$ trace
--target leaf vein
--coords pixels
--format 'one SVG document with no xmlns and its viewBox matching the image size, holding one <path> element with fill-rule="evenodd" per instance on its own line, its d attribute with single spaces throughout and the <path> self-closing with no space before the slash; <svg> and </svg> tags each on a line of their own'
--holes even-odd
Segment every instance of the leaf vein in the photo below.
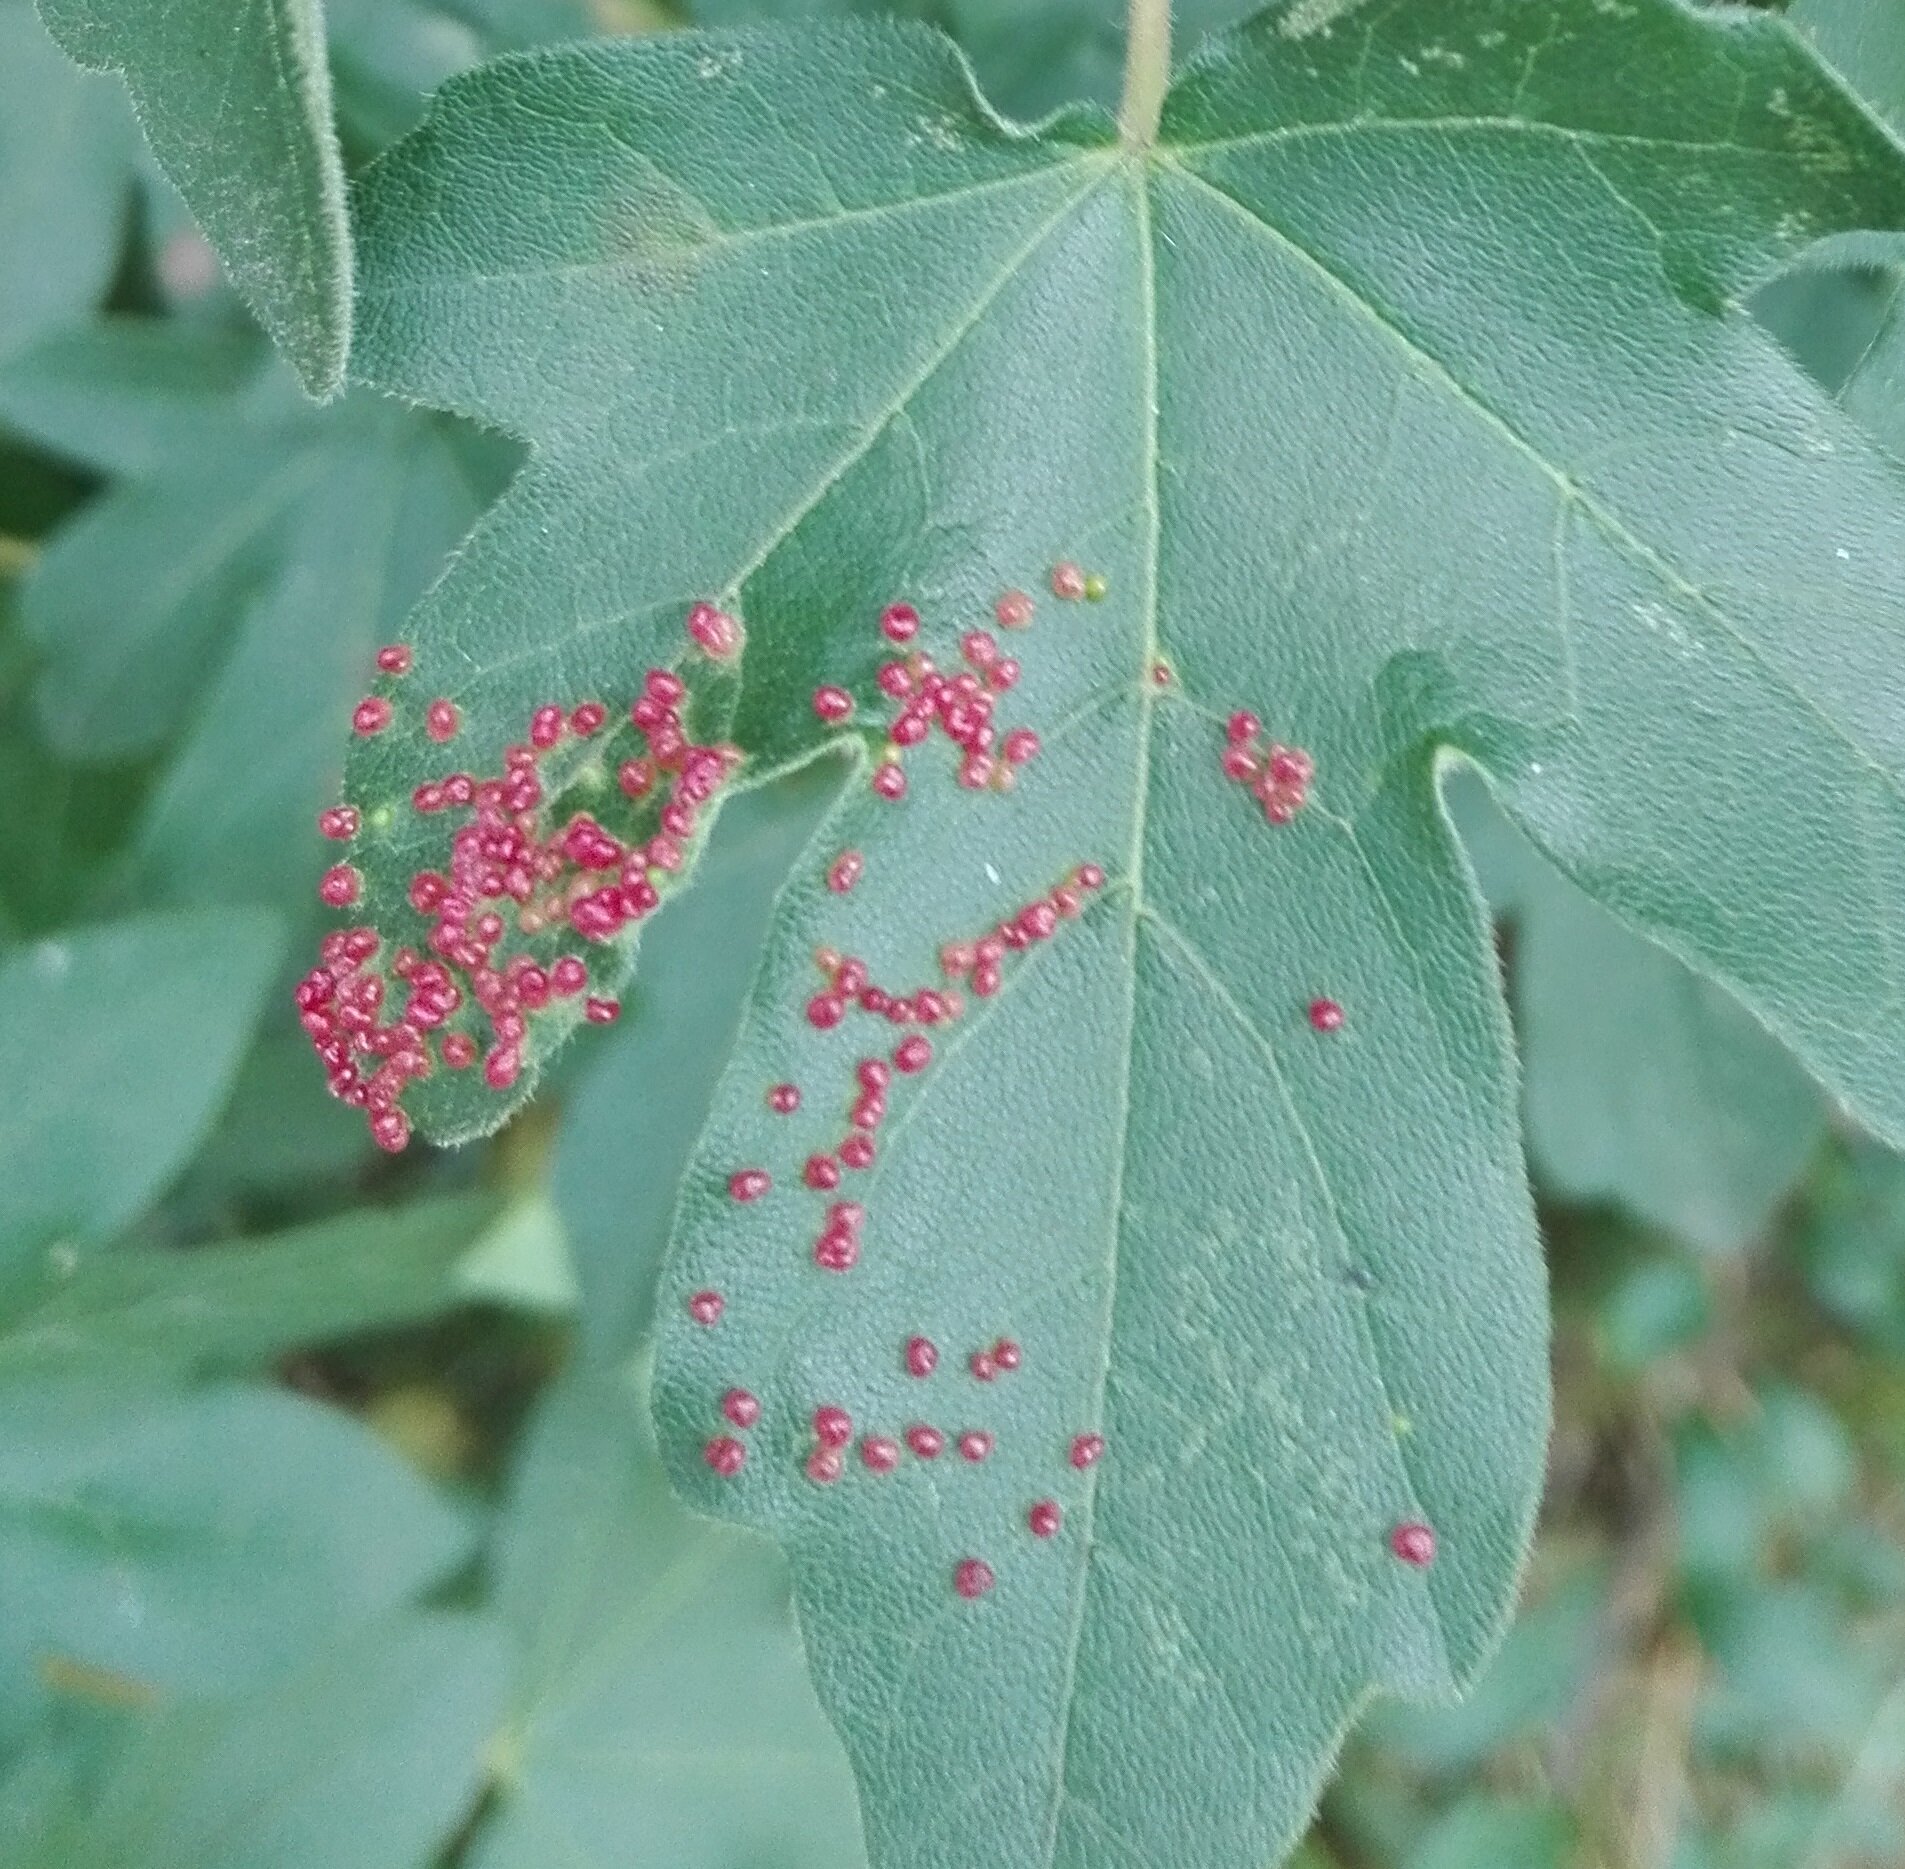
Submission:
<svg viewBox="0 0 1905 1869">
<path fill-rule="evenodd" d="M 1874 775 L 1893 796 L 1905 802 L 1899 778 L 1849 732 L 1812 693 L 1769 661 L 1763 651 L 1705 592 L 1539 448 L 1319 255 L 1215 182 L 1185 164 L 1172 163 L 1177 172 L 1262 235 L 1307 265 L 1375 329 L 1387 334 L 1432 380 L 1438 382 L 1577 504 L 1613 545 L 1650 573 L 1672 595 L 1699 610 L 1770 683 L 1812 717 L 1828 736 L 1843 746 L 1858 766 Z"/>
</svg>

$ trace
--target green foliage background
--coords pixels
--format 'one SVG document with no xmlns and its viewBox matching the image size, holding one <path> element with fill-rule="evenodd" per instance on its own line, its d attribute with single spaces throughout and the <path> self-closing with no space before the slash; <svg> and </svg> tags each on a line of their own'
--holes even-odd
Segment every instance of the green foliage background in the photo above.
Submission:
<svg viewBox="0 0 1905 1869">
<path fill-rule="evenodd" d="M 668 1497 L 641 1406 L 653 1288 L 675 1187 L 734 1029 L 775 884 L 829 796 L 820 772 L 729 811 L 699 889 L 657 924 L 623 1025 L 577 1044 L 530 1115 L 488 1145 L 385 1161 L 324 1092 L 288 1010 L 287 986 L 316 931 L 314 813 L 336 794 L 345 720 L 367 665 L 516 467 L 512 443 L 360 393 L 306 402 L 144 149 L 119 85 L 67 65 L 24 0 L 0 0 L 0 1045 L 11 1079 L 0 1109 L 0 1862 L 42 1869 L 543 1869 L 543 1865 L 849 1869 L 861 1856 L 851 1777 L 806 1683 L 778 1557 L 754 1539 L 692 1520 Z M 1526 1118 L 1556 1287 L 1558 1412 L 1541 1541 L 1520 1622 L 1479 1693 L 1459 1710 L 1372 1712 L 1305 1846 L 1304 1869 L 1477 1869 L 1490 1864 L 1850 1869 L 1905 1859 L 1905 1167 L 1859 1138 L 1739 1009 L 1591 907 L 1471 794 L 1458 813 L 1494 905 L 1524 1048 Z M 635 0 L 332 0 L 329 56 L 343 157 L 355 167 L 417 118 L 426 91 L 479 58 L 547 39 L 673 24 Z M 1801 272 L 1766 293 L 1759 315 L 1886 448 L 1905 449 L 1897 275 L 1862 252 L 1858 269 Z M 906 8 L 959 34 L 1002 104 L 1027 113 L 1115 85 L 1118 8 L 1095 0 L 925 0 Z M 702 19 L 870 8 L 705 0 Z M 1222 1 L 1180 9 L 1187 30 L 1242 14 Z"/>
</svg>

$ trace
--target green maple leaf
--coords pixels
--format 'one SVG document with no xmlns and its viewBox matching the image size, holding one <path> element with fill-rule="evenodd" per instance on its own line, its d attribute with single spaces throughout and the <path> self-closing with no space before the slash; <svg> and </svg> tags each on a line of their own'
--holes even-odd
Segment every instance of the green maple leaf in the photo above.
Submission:
<svg viewBox="0 0 1905 1869">
<path fill-rule="evenodd" d="M 235 6 L 228 0 L 42 0 L 40 11 L 49 31 L 77 63 L 122 75 L 154 154 L 209 236 L 241 291 L 314 396 L 328 396 L 341 385 L 350 341 L 351 255 L 343 168 L 334 131 L 320 0 L 266 0 Z"/>
<path fill-rule="evenodd" d="M 1343 1728 L 1371 1690 L 1445 1694 L 1473 1678 L 1504 1621 L 1539 1486 L 1547 1396 L 1542 1276 L 1520 1160 L 1513 1060 L 1482 906 L 1439 797 L 1451 761 L 1475 764 L 1523 831 L 1617 917 L 1721 982 L 1871 1124 L 1905 1130 L 1895 919 L 1905 881 L 1897 618 L 1905 516 L 1897 470 L 1740 308 L 1753 283 L 1812 240 L 1905 219 L 1905 158 L 1785 25 L 1654 1 L 1439 0 L 1362 9 L 1313 31 L 1275 12 L 1208 46 L 1176 84 L 1155 147 L 1125 148 L 1095 111 L 1015 132 L 974 99 L 962 60 L 931 33 L 874 25 L 577 49 L 459 79 L 363 190 L 360 368 L 382 386 L 525 436 L 531 464 L 412 622 L 417 657 L 347 774 L 372 921 L 388 941 L 423 938 L 404 891 L 457 819 L 410 813 L 418 781 L 495 771 L 538 705 L 626 707 L 649 669 L 679 668 L 691 734 L 740 747 L 748 783 L 843 747 L 853 762 L 838 804 L 791 878 L 680 1209 L 663 1292 L 657 1415 L 683 1491 L 787 1546 L 821 1690 L 859 1770 L 873 1859 L 1256 1864 L 1300 1829 Z M 932 1068 L 893 1085 L 851 1275 L 814 1263 L 827 1198 L 801 1186 L 801 1161 L 844 1135 L 856 1064 L 900 1035 L 858 1012 L 824 1031 L 804 1017 L 822 943 L 902 992 L 939 978 L 936 956 L 1058 888 L 1085 862 L 1107 881 L 932 1037 Z M 940 737 L 908 754 L 906 798 L 876 797 L 883 605 L 910 600 L 940 663 L 1014 586 L 1042 593 L 1001 718 L 1044 736 L 1011 795 L 962 788 Z M 914 1421 L 997 1435 L 991 1456 L 808 1479 L 818 1403 L 887 1438 Z M 583 804 L 624 842 L 654 826 L 612 783 L 633 731 L 619 724 L 547 756 L 538 836 Z M 1219 769 L 1234 709 L 1316 760 L 1306 808 L 1279 825 Z M 413 1096 L 435 1134 L 492 1127 L 511 1101 L 441 1068 Z M 724 1480 L 702 1462 L 730 1385 L 759 1397 L 745 1468 Z M 682 621 L 697 600 L 725 603 L 747 634 L 723 662 L 692 651 Z M 579 1016 L 572 998 L 533 1020 L 516 1096 Z M 1043 595 L 1056 565 L 1104 577 L 1101 603 Z M 1440 1534 L 1432 1566 L 1401 1561 L 1391 1538 L 1421 1520 Z M 982 1384 L 965 1359 L 1007 1336 L 1023 1365 Z M 629 935 L 585 950 L 600 991 L 625 967 Z M 453 754 L 425 736 L 432 696 L 462 710 Z M 826 725 L 809 700 L 830 683 L 856 697 L 853 723 Z M 930 1382 L 904 1372 L 912 1333 L 941 1346 Z M 560 945 L 505 923 L 494 958 Z M 977 1557 L 995 1587 L 964 1600 L 954 1567 Z M 823 880 L 844 849 L 865 862 L 851 894 Z M 731 1200 L 731 1173 L 770 1172 L 767 1198 Z M 800 1085 L 800 1112 L 770 1117 L 764 1091 Z M 1034 1539 L 1027 1509 L 1050 1499 L 1063 1528 Z M 1103 1432 L 1103 1458 L 1075 1469 L 1073 1437 Z M 725 1295 L 718 1327 L 690 1317 L 700 1291 Z"/>
</svg>

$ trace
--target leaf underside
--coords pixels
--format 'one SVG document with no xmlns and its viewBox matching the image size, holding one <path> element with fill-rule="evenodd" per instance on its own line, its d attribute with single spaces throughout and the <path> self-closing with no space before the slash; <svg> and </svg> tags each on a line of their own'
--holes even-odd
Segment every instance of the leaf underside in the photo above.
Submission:
<svg viewBox="0 0 1905 1869">
<path fill-rule="evenodd" d="M 349 347 L 352 264 L 343 167 L 334 132 L 321 0 L 40 0 L 41 15 L 53 36 L 78 63 L 122 75 L 154 154 L 210 238 L 239 288 L 313 396 L 329 396 L 341 386 Z"/>
<path fill-rule="evenodd" d="M 646 670 L 679 670 L 690 737 L 737 746 L 750 784 L 844 744 L 855 771 L 781 896 L 749 1009 L 682 1195 L 664 1294 L 656 1411 L 678 1484 L 694 1502 L 770 1530 L 789 1550 L 820 1689 L 855 1758 L 875 1862 L 1043 1864 L 1259 1864 L 1300 1829 L 1345 1722 L 1373 1688 L 1433 1695 L 1471 1679 L 1503 1623 L 1541 1478 L 1546 1308 L 1516 1129 L 1514 1069 L 1484 914 L 1439 796 L 1448 758 L 1471 761 L 1536 843 L 1619 917 L 1722 981 L 1871 1123 L 1905 1128 L 1893 921 L 1905 884 L 1896 624 L 1905 530 L 1895 471 L 1738 307 L 1750 284 L 1812 239 L 1905 217 L 1905 161 L 1777 21 L 1695 17 L 1667 1 L 1415 0 L 1293 37 L 1274 14 L 1211 44 L 1177 84 L 1157 150 L 1132 156 L 1089 111 L 1022 134 L 989 115 L 944 40 L 872 25 L 567 50 L 460 79 L 363 189 L 359 367 L 380 386 L 524 436 L 532 461 L 412 622 L 417 661 L 349 768 L 371 921 L 387 944 L 427 933 L 404 894 L 461 819 L 411 813 L 418 781 L 497 772 L 536 707 L 601 700 L 611 725 L 544 758 L 538 837 L 585 805 L 628 846 L 653 829 L 612 783 Z M 944 734 L 906 751 L 904 799 L 874 793 L 887 723 L 882 609 L 907 600 L 941 669 L 1015 587 L 1038 598 L 996 721 L 1042 736 L 1011 792 L 962 787 Z M 903 1030 L 859 1008 L 816 1028 L 817 946 L 859 959 L 886 990 L 945 989 L 939 953 L 1064 890 L 1081 863 L 1107 874 L 929 1034 L 931 1066 L 893 1078 L 872 1168 L 815 1193 L 800 1165 L 846 1136 L 858 1061 L 892 1053 Z M 573 1000 L 531 1020 L 525 1073 L 507 1097 L 441 1068 L 411 1096 L 433 1134 L 493 1127 L 578 1018 Z M 1281 824 L 1219 769 L 1234 709 L 1316 763 L 1302 808 Z M 858 1437 L 939 1427 L 945 1452 L 810 1480 L 816 1406 L 848 1410 Z M 703 1463 L 730 1386 L 761 1401 L 738 1475 Z M 740 655 L 714 663 L 682 631 L 703 599 L 745 623 Z M 852 1271 L 815 1264 L 828 1205 L 864 1204 Z M 1391 1536 L 1421 1520 L 1440 1538 L 1432 1566 L 1400 1562 Z M 1102 601 L 1063 601 L 1046 585 L 1068 564 L 1106 581 Z M 583 951 L 600 992 L 628 965 L 629 935 Z M 551 959 L 564 940 L 507 926 L 495 954 Z M 1004 1338 L 1023 1362 L 981 1383 L 967 1358 Z M 424 735 L 431 697 L 462 710 L 453 749 Z M 902 1348 L 917 1333 L 939 1346 L 937 1374 L 909 1376 Z M 823 683 L 855 698 L 845 727 L 815 718 Z M 865 871 L 847 894 L 825 880 L 848 849 Z M 969 1558 L 995 1580 L 972 1600 L 953 1587 Z M 730 1197 L 743 1169 L 773 1177 L 762 1199 Z M 467 1000 L 452 1026 L 490 1043 Z"/>
</svg>

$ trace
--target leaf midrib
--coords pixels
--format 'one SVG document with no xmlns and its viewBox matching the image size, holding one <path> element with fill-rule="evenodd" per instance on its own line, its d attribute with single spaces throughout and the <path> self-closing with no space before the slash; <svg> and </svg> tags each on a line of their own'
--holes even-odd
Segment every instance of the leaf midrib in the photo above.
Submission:
<svg viewBox="0 0 1905 1869">
<path fill-rule="evenodd" d="M 1136 1017 L 1138 924 L 1142 912 L 1150 769 L 1159 700 L 1148 675 L 1159 654 L 1159 571 L 1161 536 L 1160 403 L 1155 241 L 1150 198 L 1155 172 L 1147 161 L 1132 165 L 1142 301 L 1144 432 L 1145 539 L 1142 600 L 1143 648 L 1131 678 L 1138 687 L 1141 726 L 1133 789 L 1131 841 L 1125 866 L 1127 912 L 1123 931 L 1127 982 L 1112 1183 L 1106 1243 L 1106 1275 L 1096 1334 L 1101 1347 L 1095 1392 L 1083 1418 L 1096 1423 L 1104 1419 L 1121 1255 L 1125 1178 L 1128 1159 Z M 1059 1821 L 1069 1799 L 1072 1723 L 1089 1581 L 1095 1558 L 1102 1462 L 1088 1469 L 1079 1559 L 1074 1568 L 1073 1597 L 1060 1694 L 1061 1720 L 1042 1856 L 1048 1864 L 1055 1859 Z"/>
</svg>

